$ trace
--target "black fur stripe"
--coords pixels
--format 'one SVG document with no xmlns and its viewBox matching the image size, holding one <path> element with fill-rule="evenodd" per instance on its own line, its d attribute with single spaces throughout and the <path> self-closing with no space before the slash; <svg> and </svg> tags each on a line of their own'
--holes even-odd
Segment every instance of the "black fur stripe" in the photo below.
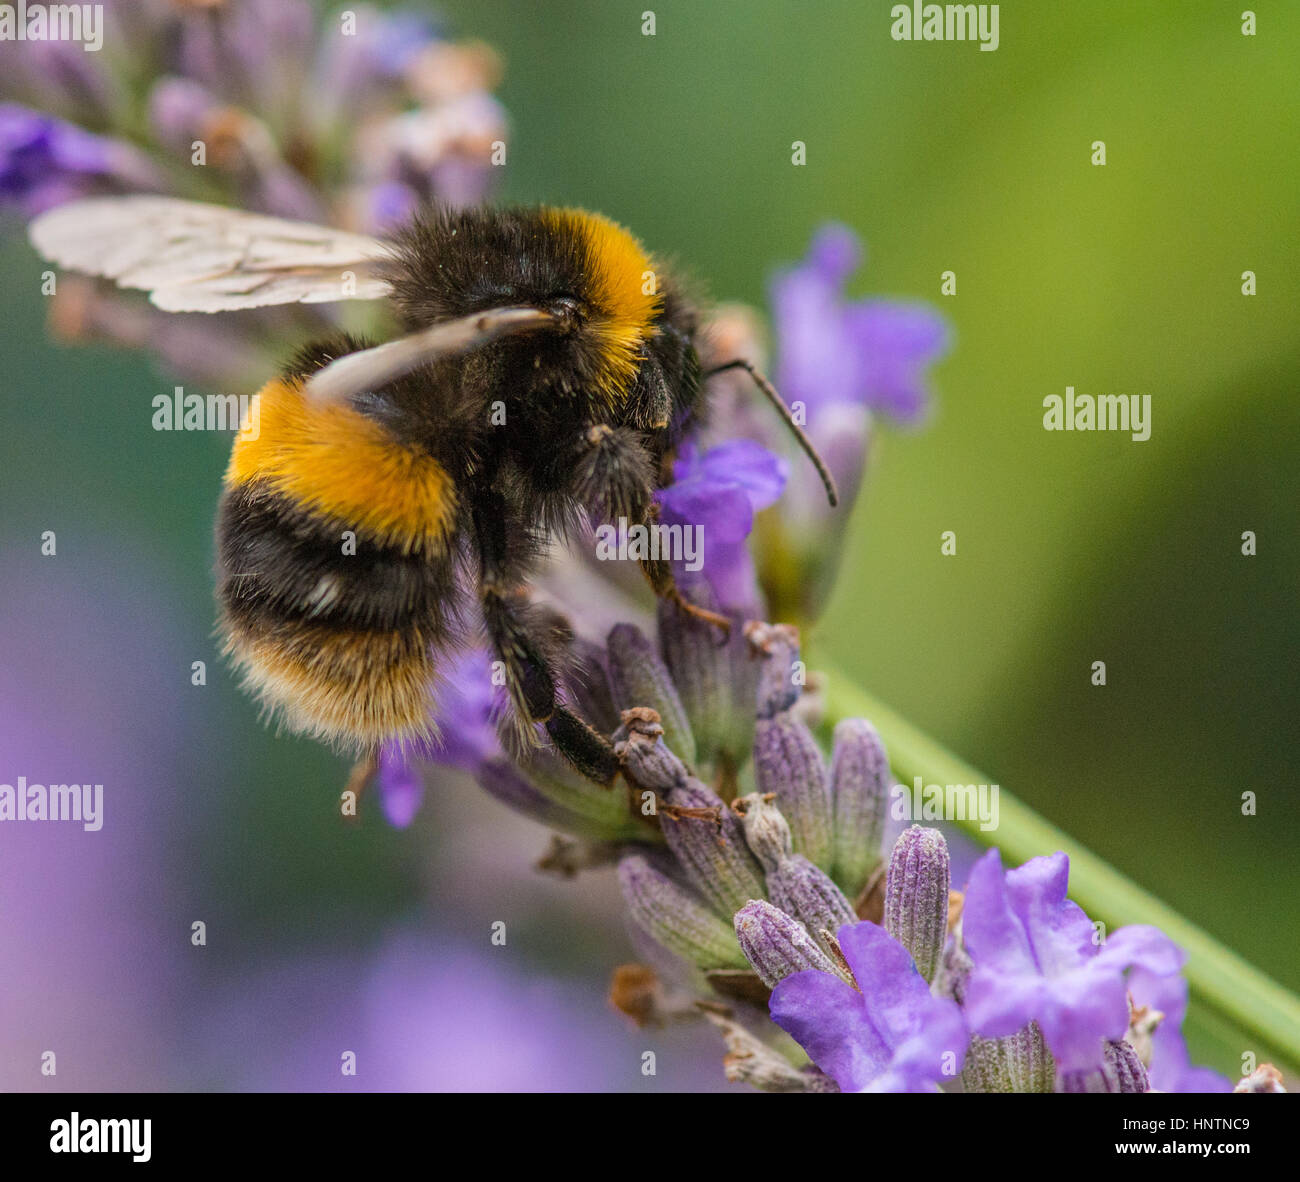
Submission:
<svg viewBox="0 0 1300 1182">
<path fill-rule="evenodd" d="M 346 552 L 341 529 L 256 480 L 223 491 L 218 516 L 218 596 L 231 624 L 262 635 L 299 623 L 343 626 L 351 630 L 388 631 L 417 625 L 430 634 L 440 635 L 447 626 L 455 588 L 454 559 L 450 554 L 436 559 L 376 545 L 358 536 L 354 554 Z"/>
</svg>

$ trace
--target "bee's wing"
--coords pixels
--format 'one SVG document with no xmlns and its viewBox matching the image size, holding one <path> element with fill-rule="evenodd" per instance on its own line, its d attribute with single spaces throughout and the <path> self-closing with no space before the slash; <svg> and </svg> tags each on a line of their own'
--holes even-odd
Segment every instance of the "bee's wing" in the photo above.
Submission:
<svg viewBox="0 0 1300 1182">
<path fill-rule="evenodd" d="M 387 256 L 387 247 L 380 240 L 331 228 L 251 213 L 222 206 L 159 196 L 140 195 L 83 199 L 60 205 L 34 219 L 29 229 L 30 240 L 39 252 L 62 267 L 115 280 L 118 286 L 149 291 L 151 303 L 166 311 L 214 312 L 288 303 L 314 303 L 350 299 L 377 299 L 389 294 L 389 285 L 375 273 L 375 264 Z"/>
</svg>

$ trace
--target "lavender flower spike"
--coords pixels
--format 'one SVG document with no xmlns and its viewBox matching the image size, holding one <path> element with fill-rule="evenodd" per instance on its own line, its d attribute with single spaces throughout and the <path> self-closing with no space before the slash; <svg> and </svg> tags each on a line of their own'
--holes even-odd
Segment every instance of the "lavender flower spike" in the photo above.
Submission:
<svg viewBox="0 0 1300 1182">
<path fill-rule="evenodd" d="M 769 1006 L 773 1020 L 800 1043 L 814 1062 L 846 1091 L 895 1092 L 934 1092 L 936 1085 L 960 1074 L 969 1037 L 956 1003 L 932 995 L 904 947 L 881 928 L 866 921 L 840 927 L 837 940 L 858 984 L 858 990 L 827 972 L 800 972 L 777 984 Z"/>
<path fill-rule="evenodd" d="M 963 916 L 963 940 L 974 964 L 965 985 L 964 1010 L 973 1031 L 987 1037 L 1003 1037 L 1036 1020 L 1061 1071 L 1091 1070 L 1097 1063 L 1099 1039 L 1120 1040 L 1127 1030 L 1129 1013 L 1125 972 L 1139 966 L 1161 977 L 1177 973 L 1186 956 L 1166 935 L 1149 926 L 1130 926 L 1116 931 L 1100 946 L 1094 940 L 1094 927 L 1082 910 L 1066 898 L 1069 859 L 1062 853 L 1036 858 L 1004 875 L 998 850 L 991 850 L 974 866 L 966 889 Z"/>
<path fill-rule="evenodd" d="M 920 974 L 928 981 L 932 981 L 939 966 L 947 937 L 950 867 L 947 845 L 940 831 L 913 825 L 900 836 L 893 849 L 886 881 L 884 927 L 911 952 Z"/>
</svg>

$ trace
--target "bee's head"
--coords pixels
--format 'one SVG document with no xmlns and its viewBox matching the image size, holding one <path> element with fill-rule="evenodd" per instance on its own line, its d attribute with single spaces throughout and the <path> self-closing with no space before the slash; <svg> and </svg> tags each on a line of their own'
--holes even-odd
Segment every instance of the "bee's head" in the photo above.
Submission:
<svg viewBox="0 0 1300 1182">
<path fill-rule="evenodd" d="M 534 389 L 547 387 L 588 394 L 613 404 L 632 387 L 663 307 L 659 276 L 641 244 L 627 230 L 604 217 L 578 210 L 541 208 L 499 210 L 479 208 L 456 211 L 436 209 L 421 216 L 396 239 L 396 255 L 388 275 L 399 311 L 410 330 L 495 307 L 529 306 L 554 315 L 555 328 L 522 335 L 497 346 L 513 352 Z"/>
</svg>

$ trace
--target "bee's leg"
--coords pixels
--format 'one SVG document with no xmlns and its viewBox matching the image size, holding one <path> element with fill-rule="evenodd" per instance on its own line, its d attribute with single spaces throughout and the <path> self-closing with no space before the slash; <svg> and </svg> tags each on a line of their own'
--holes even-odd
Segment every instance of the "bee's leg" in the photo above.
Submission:
<svg viewBox="0 0 1300 1182">
<path fill-rule="evenodd" d="M 654 500 L 654 465 L 638 431 L 596 424 L 586 429 L 583 449 L 574 470 L 574 493 L 581 502 L 607 519 L 623 518 L 631 525 L 653 526 L 658 517 L 658 507 Z M 689 614 L 720 628 L 726 636 L 732 623 L 726 617 L 698 606 L 685 599 L 677 587 L 670 563 L 663 559 L 642 559 L 640 565 L 656 595 L 671 600 Z"/>
<path fill-rule="evenodd" d="M 600 784 L 611 784 L 621 767 L 611 744 L 559 700 L 555 674 L 554 631 L 549 621 L 533 610 L 524 597 L 512 589 L 519 582 L 510 568 L 505 505 L 494 495 L 474 513 L 481 565 L 479 592 L 485 626 L 497 657 L 503 662 L 508 690 L 520 724 L 517 734 L 524 744 L 535 741 L 534 724 L 543 724 L 557 751 L 583 775 Z"/>
<path fill-rule="evenodd" d="M 655 486 L 653 461 L 643 442 L 641 433 L 632 429 L 600 423 L 589 426 L 583 434 L 578 454 L 572 468 L 572 491 L 577 499 L 605 520 L 614 521 L 621 518 L 631 522 L 641 522 L 648 513 Z"/>
<path fill-rule="evenodd" d="M 729 637 L 732 623 L 728 617 L 702 607 L 685 598 L 677 586 L 670 562 L 663 559 L 644 559 L 639 563 L 656 596 L 669 600 L 686 613 L 720 629 L 723 642 Z"/>
</svg>

